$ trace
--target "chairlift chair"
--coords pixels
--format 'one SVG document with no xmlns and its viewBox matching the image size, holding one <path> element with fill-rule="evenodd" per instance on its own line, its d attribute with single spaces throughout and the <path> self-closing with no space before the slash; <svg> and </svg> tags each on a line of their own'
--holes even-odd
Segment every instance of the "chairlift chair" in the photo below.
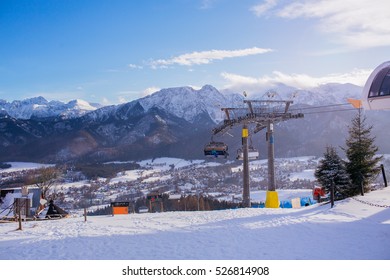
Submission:
<svg viewBox="0 0 390 280">
<path fill-rule="evenodd" d="M 251 146 L 249 147 L 248 148 L 248 160 L 255 160 L 259 158 L 259 151 Z M 240 147 L 237 152 L 237 156 L 236 159 L 241 160 L 243 160 L 243 151 Z"/>
<path fill-rule="evenodd" d="M 204 155 L 207 157 L 214 157 L 216 158 L 222 156 L 226 158 L 227 158 L 228 154 L 228 145 L 222 142 L 217 142 L 211 141 L 209 144 L 205 145 L 204 150 Z"/>
</svg>

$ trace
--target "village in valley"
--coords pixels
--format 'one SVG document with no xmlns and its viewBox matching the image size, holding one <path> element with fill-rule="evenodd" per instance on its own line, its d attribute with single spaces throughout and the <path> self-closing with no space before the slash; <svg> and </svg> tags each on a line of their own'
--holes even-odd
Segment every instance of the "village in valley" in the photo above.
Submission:
<svg viewBox="0 0 390 280">
<path fill-rule="evenodd" d="M 48 196 L 54 199 L 56 204 L 63 208 L 71 211 L 88 206 L 102 207 L 116 201 L 134 201 L 140 198 L 146 197 L 148 193 L 156 191 L 177 198 L 193 195 L 200 195 L 228 201 L 240 200 L 242 193 L 242 168 L 239 161 L 203 160 L 186 160 L 174 158 L 161 158 L 152 160 L 146 160 L 134 165 L 134 170 L 122 170 L 109 178 L 87 175 L 71 167 L 65 170 L 58 168 L 61 172 L 52 184 Z M 319 160 L 314 157 L 304 157 L 300 158 L 282 159 L 276 160 L 277 182 L 281 189 L 312 189 L 314 185 L 314 170 Z M 1 169 L 1 185 L 24 186 L 30 176 L 45 168 L 57 168 L 50 165 L 38 165 L 31 164 L 31 168 L 25 169 L 21 167 L 9 172 L 5 169 Z M 250 186 L 252 191 L 267 190 L 267 160 L 258 160 L 250 162 Z M 100 168 L 111 165 L 121 166 L 120 162 L 101 165 Z M 32 183 L 31 188 L 37 187 Z M 2 192 L 6 193 L 4 187 Z"/>
<path fill-rule="evenodd" d="M 113 166 L 121 169 L 129 167 L 128 163 L 115 162 L 102 164 L 94 168 L 96 176 L 90 171 L 85 174 L 74 166 L 58 167 L 52 165 L 26 164 L 10 163 L 16 166 L 1 170 L 2 200 L 5 209 L 6 195 L 11 189 L 27 185 L 32 175 L 37 176 L 42 170 L 51 169 L 56 172 L 56 176 L 50 179 L 49 186 L 47 198 L 52 200 L 60 207 L 71 213 L 81 213 L 81 209 L 87 208 L 90 215 L 100 209 L 108 207 L 114 202 L 129 202 L 131 212 L 139 212 L 140 206 L 148 207 L 148 211 L 191 210 L 211 210 L 202 203 L 203 207 L 184 205 L 186 197 L 206 198 L 231 203 L 228 207 L 238 207 L 242 199 L 242 165 L 240 161 L 224 160 L 187 160 L 175 158 L 159 158 L 131 163 L 131 170 L 122 170 L 107 178 L 98 176 L 99 172 L 103 172 Z M 304 157 L 275 159 L 276 180 L 279 190 L 302 190 L 304 196 L 308 196 L 315 201 L 310 192 L 319 183 L 315 181 L 314 172 L 318 164 L 319 157 Z M 264 203 L 260 194 L 267 191 L 267 160 L 256 160 L 250 162 L 250 190 L 252 194 L 251 200 L 253 205 L 258 205 Z M 161 208 L 161 206 L 149 208 L 151 205 L 147 198 L 149 193 L 157 193 L 175 203 L 169 207 Z M 35 196 L 34 203 L 35 208 L 39 208 L 39 198 Z M 38 188 L 39 183 L 27 186 L 33 190 Z M 383 182 L 380 176 L 377 180 L 379 185 Z M 34 195 L 39 197 L 39 192 L 34 191 Z M 33 206 L 29 211 L 36 211 Z M 16 188 L 15 193 L 22 192 Z M 13 188 L 4 187 L 8 185 Z"/>
</svg>

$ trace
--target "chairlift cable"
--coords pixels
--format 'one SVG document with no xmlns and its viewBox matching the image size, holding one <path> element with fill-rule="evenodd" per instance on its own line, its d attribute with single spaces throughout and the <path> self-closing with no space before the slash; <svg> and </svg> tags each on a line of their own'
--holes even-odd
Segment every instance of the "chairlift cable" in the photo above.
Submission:
<svg viewBox="0 0 390 280">
<path fill-rule="evenodd" d="M 288 111 L 294 111 L 307 110 L 323 108 L 335 107 L 339 106 L 343 106 L 352 105 L 349 103 L 341 103 L 339 104 L 330 104 L 319 106 L 304 107 L 298 108 L 292 108 Z"/>
<path fill-rule="evenodd" d="M 356 110 L 356 108 L 350 108 L 351 103 L 341 103 L 337 104 L 329 104 L 320 106 L 316 106 L 300 108 L 292 108 L 288 111 L 299 111 L 305 114 L 305 115 L 310 114 L 328 113 L 332 112 L 351 111 Z M 306 112 L 304 111 L 309 111 L 314 109 L 331 108 L 337 107 L 341 107 L 342 106 L 348 106 L 349 108 L 336 109 L 328 110 L 320 111 L 322 110 L 315 110 L 311 112 Z"/>
<path fill-rule="evenodd" d="M 352 109 L 339 109 L 335 110 L 319 111 L 309 112 L 305 113 L 305 115 L 312 114 L 328 113 L 333 112 L 340 112 L 349 111 L 353 111 L 357 110 L 354 108 L 350 108 Z"/>
</svg>

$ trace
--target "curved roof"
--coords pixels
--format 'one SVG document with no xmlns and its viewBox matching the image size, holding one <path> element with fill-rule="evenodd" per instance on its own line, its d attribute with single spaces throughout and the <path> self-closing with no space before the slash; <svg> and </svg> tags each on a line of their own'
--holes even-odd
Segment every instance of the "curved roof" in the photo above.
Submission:
<svg viewBox="0 0 390 280">
<path fill-rule="evenodd" d="M 368 79 L 364 87 L 362 96 L 363 106 L 367 109 L 390 109 L 390 61 L 387 61 L 378 66 L 371 74 Z"/>
</svg>

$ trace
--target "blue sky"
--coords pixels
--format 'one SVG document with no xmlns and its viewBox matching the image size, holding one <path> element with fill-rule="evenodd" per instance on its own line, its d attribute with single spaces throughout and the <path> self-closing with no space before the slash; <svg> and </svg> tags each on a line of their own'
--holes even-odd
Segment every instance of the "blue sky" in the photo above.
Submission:
<svg viewBox="0 0 390 280">
<path fill-rule="evenodd" d="M 67 101 L 78 98 L 104 104 L 116 104 L 136 99 L 163 88 L 185 86 L 200 87 L 208 83 L 221 90 L 259 92 L 281 83 L 300 88 L 308 88 L 330 82 L 353 83 L 362 86 L 371 71 L 382 62 L 390 60 L 390 3 L 386 0 L 305 0 L 299 1 L 263 0 L 66 0 L 0 0 L 0 98 L 9 101 L 39 96 L 52 100 Z"/>
</svg>

